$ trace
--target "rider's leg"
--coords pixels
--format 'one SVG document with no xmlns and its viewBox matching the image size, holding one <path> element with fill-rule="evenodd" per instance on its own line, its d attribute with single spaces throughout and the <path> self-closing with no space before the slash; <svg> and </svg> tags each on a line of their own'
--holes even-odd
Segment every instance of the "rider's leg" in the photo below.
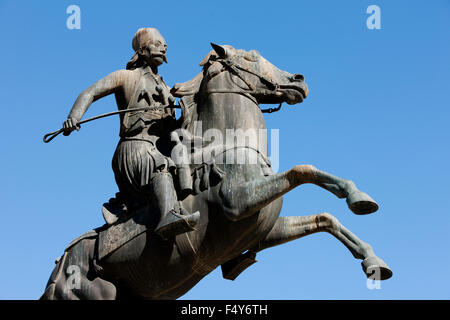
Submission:
<svg viewBox="0 0 450 320">
<path fill-rule="evenodd" d="M 153 203 L 160 216 L 160 220 L 155 230 L 164 240 L 185 232 L 194 230 L 196 225 L 199 220 L 200 214 L 198 211 L 191 214 L 187 213 L 178 201 L 171 174 L 166 172 L 156 172 L 153 177 L 150 184 Z"/>
</svg>

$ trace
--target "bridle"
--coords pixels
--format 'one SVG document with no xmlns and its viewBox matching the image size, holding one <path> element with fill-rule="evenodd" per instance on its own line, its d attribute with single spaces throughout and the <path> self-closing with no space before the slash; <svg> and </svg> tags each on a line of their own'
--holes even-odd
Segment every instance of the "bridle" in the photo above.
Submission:
<svg viewBox="0 0 450 320">
<path fill-rule="evenodd" d="M 251 89 L 249 90 L 231 90 L 227 89 L 219 90 L 208 90 L 206 94 L 217 93 L 234 93 L 243 95 L 248 98 L 257 105 L 259 105 L 256 99 L 253 95 L 265 95 L 276 94 L 277 90 L 280 88 L 279 84 L 274 82 L 260 74 L 253 71 L 245 67 L 239 65 L 234 62 L 230 57 L 226 59 L 220 59 L 214 60 L 222 64 L 224 69 L 222 71 L 226 69 L 237 76 L 240 79 Z M 271 89 L 261 89 L 255 88 L 252 84 L 247 81 L 243 75 L 243 72 L 251 74 L 257 77 Z M 260 109 L 264 113 L 271 113 L 276 112 L 280 110 L 283 102 L 281 102 L 277 108 Z"/>
</svg>

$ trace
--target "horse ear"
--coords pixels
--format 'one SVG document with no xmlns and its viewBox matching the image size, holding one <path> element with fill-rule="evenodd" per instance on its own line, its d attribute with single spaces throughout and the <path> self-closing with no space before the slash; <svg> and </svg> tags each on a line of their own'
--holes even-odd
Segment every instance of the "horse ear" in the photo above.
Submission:
<svg viewBox="0 0 450 320">
<path fill-rule="evenodd" d="M 210 43 L 215 52 L 217 53 L 220 58 L 224 58 L 227 57 L 228 50 L 223 46 L 212 43 Z"/>
</svg>

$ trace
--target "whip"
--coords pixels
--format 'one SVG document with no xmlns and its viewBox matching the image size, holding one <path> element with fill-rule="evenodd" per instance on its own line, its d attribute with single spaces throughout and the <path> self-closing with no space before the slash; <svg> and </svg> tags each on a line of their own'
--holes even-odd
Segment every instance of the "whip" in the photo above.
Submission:
<svg viewBox="0 0 450 320">
<path fill-rule="evenodd" d="M 167 108 L 181 108 L 180 106 L 176 105 L 167 105 L 169 106 L 153 107 L 142 107 L 115 111 L 99 115 L 81 121 L 76 124 L 80 125 L 95 120 L 106 117 L 118 114 L 123 114 L 129 112 L 138 111 L 159 110 L 163 110 Z M 58 135 L 63 132 L 64 132 L 64 128 L 62 128 L 58 130 L 47 134 L 43 137 L 43 142 L 46 143 L 50 142 L 53 139 Z"/>
</svg>

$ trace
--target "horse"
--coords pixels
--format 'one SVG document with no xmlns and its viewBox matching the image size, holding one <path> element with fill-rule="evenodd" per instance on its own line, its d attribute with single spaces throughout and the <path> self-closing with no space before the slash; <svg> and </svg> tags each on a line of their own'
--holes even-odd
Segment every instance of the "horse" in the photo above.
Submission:
<svg viewBox="0 0 450 320">
<path fill-rule="evenodd" d="M 268 156 L 266 126 L 260 104 L 302 103 L 309 91 L 303 75 L 290 73 L 279 69 L 254 50 L 246 51 L 227 45 L 212 44 L 212 49 L 201 62 L 202 70 L 194 79 L 175 85 L 171 94 L 179 98 L 183 109 L 180 127 L 185 131 L 184 141 L 193 147 L 188 150 L 192 157 L 190 165 L 193 191 L 179 196 L 183 206 L 190 212 L 200 211 L 200 219 L 195 229 L 166 240 L 162 239 L 152 231 L 159 217 L 153 217 L 151 208 L 142 208 L 113 222 L 92 230 L 72 241 L 57 261 L 41 299 L 176 299 L 185 294 L 210 272 L 221 266 L 224 278 L 233 280 L 254 262 L 257 252 L 318 232 L 327 232 L 344 244 L 356 259 L 362 260 L 361 265 L 366 276 L 378 280 L 386 280 L 392 276 L 392 272 L 385 262 L 375 255 L 372 247 L 343 226 L 334 216 L 326 212 L 308 216 L 280 216 L 283 195 L 300 185 L 310 183 L 329 191 L 340 199 L 345 199 L 350 210 L 357 215 L 369 214 L 378 210 L 378 205 L 367 193 L 360 191 L 352 181 L 338 177 L 309 165 L 297 165 L 285 172 L 273 173 Z M 231 130 L 245 132 L 258 130 L 258 144 L 250 145 L 246 139 L 235 139 L 231 142 L 205 143 L 206 137 L 211 130 L 224 136 Z M 204 142 L 196 145 L 200 134 Z"/>
</svg>

